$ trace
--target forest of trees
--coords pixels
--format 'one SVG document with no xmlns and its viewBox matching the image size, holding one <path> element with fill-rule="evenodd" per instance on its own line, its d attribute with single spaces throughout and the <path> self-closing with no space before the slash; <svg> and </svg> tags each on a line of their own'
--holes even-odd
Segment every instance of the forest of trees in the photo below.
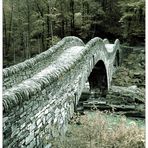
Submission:
<svg viewBox="0 0 148 148">
<path fill-rule="evenodd" d="M 74 35 L 82 39 L 85 43 L 94 37 L 108 38 L 110 41 L 114 41 L 118 37 L 122 43 L 127 43 L 131 45 L 141 44 L 145 42 L 145 0 L 4 0 L 3 3 L 3 55 L 4 61 L 3 66 L 6 67 L 20 62 L 37 54 L 46 50 L 62 38 L 66 36 Z"/>
</svg>

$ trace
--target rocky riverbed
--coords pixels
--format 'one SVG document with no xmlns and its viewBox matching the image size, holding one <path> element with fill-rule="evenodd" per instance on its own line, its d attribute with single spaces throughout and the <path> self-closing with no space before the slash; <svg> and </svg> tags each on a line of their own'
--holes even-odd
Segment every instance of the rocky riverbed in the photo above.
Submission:
<svg viewBox="0 0 148 148">
<path fill-rule="evenodd" d="M 112 86 L 112 87 L 107 96 L 107 101 L 108 99 L 110 103 L 113 102 L 113 104 L 118 104 L 128 106 L 133 106 L 135 110 L 125 113 L 125 115 L 130 116 L 143 117 L 144 119 L 145 115 L 145 48 L 143 47 L 133 47 L 133 51 L 126 57 L 124 59 L 121 66 L 119 67 L 113 77 Z"/>
<path fill-rule="evenodd" d="M 121 65 L 117 68 L 115 73 L 113 76 L 112 84 L 111 88 L 107 94 L 108 95 L 104 98 L 100 97 L 100 94 L 95 92 L 90 92 L 89 89 L 86 83 L 86 86 L 82 94 L 77 110 L 81 112 L 82 112 L 87 109 L 111 110 L 117 111 L 119 111 L 117 112 L 127 116 L 132 117 L 145 118 L 145 52 L 144 47 L 138 47 L 140 48 L 135 47 L 128 54 L 123 54 L 127 56 L 123 57 L 122 65 Z"/>
</svg>

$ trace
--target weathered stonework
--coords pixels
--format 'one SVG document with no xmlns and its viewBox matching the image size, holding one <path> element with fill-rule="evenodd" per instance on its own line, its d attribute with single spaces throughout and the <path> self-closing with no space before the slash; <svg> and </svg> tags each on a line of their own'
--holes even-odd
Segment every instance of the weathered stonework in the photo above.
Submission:
<svg viewBox="0 0 148 148">
<path fill-rule="evenodd" d="M 24 147 L 25 148 L 40 147 L 44 147 L 43 142 L 48 136 L 48 139 L 62 135 L 66 132 L 69 119 L 71 118 L 74 112 L 74 107 L 78 102 L 85 84 L 87 80 L 95 65 L 100 61 L 104 63 L 106 72 L 107 80 L 107 89 L 111 88 L 110 87 L 113 72 L 115 71 L 114 65 L 117 51 L 121 52 L 120 51 L 119 40 L 116 40 L 114 44 L 109 44 L 107 39 L 103 40 L 97 37 L 88 42 L 86 45 L 77 37 L 66 37 L 56 45 L 52 47 L 48 50 L 35 57 L 24 62 L 3 70 L 4 85 L 3 100 L 3 123 L 4 147 L 9 148 L 9 147 L 14 148 Z"/>
</svg>

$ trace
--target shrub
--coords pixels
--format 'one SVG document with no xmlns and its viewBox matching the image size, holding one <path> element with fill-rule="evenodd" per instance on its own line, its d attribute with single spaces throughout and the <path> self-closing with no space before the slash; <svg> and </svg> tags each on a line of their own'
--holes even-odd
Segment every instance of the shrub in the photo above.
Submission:
<svg viewBox="0 0 148 148">
<path fill-rule="evenodd" d="M 139 128 L 135 121 L 131 121 L 127 126 L 127 121 L 125 117 L 121 117 L 119 122 L 117 123 L 109 123 L 102 112 L 97 112 L 95 115 L 90 118 L 88 115 L 81 116 L 81 119 L 78 115 L 77 119 L 75 116 L 73 119 L 68 132 L 66 133 L 65 137 L 53 139 L 55 140 L 51 142 L 54 148 L 144 148 L 145 146 L 145 132 L 144 128 L 140 127 Z"/>
</svg>

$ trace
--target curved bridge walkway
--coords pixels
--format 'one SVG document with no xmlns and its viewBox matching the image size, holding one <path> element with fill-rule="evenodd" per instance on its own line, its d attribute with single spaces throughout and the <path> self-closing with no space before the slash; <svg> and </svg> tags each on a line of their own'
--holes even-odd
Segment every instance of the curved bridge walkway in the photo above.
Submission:
<svg viewBox="0 0 148 148">
<path fill-rule="evenodd" d="M 103 39 L 97 37 L 91 40 L 85 45 L 82 40 L 76 37 L 65 37 L 53 47 L 35 57 L 13 66 L 3 69 L 3 135 L 4 148 L 17 148 L 21 147 L 28 148 L 37 148 L 44 147 L 43 141 L 64 134 L 67 129 L 67 125 L 74 112 L 74 107 L 78 102 L 86 82 L 89 82 L 91 91 L 101 91 L 102 96 L 105 96 L 111 85 L 112 76 L 115 71 L 115 67 L 120 64 L 120 47 L 119 40 L 117 40 L 111 45 L 107 39 Z"/>
</svg>

